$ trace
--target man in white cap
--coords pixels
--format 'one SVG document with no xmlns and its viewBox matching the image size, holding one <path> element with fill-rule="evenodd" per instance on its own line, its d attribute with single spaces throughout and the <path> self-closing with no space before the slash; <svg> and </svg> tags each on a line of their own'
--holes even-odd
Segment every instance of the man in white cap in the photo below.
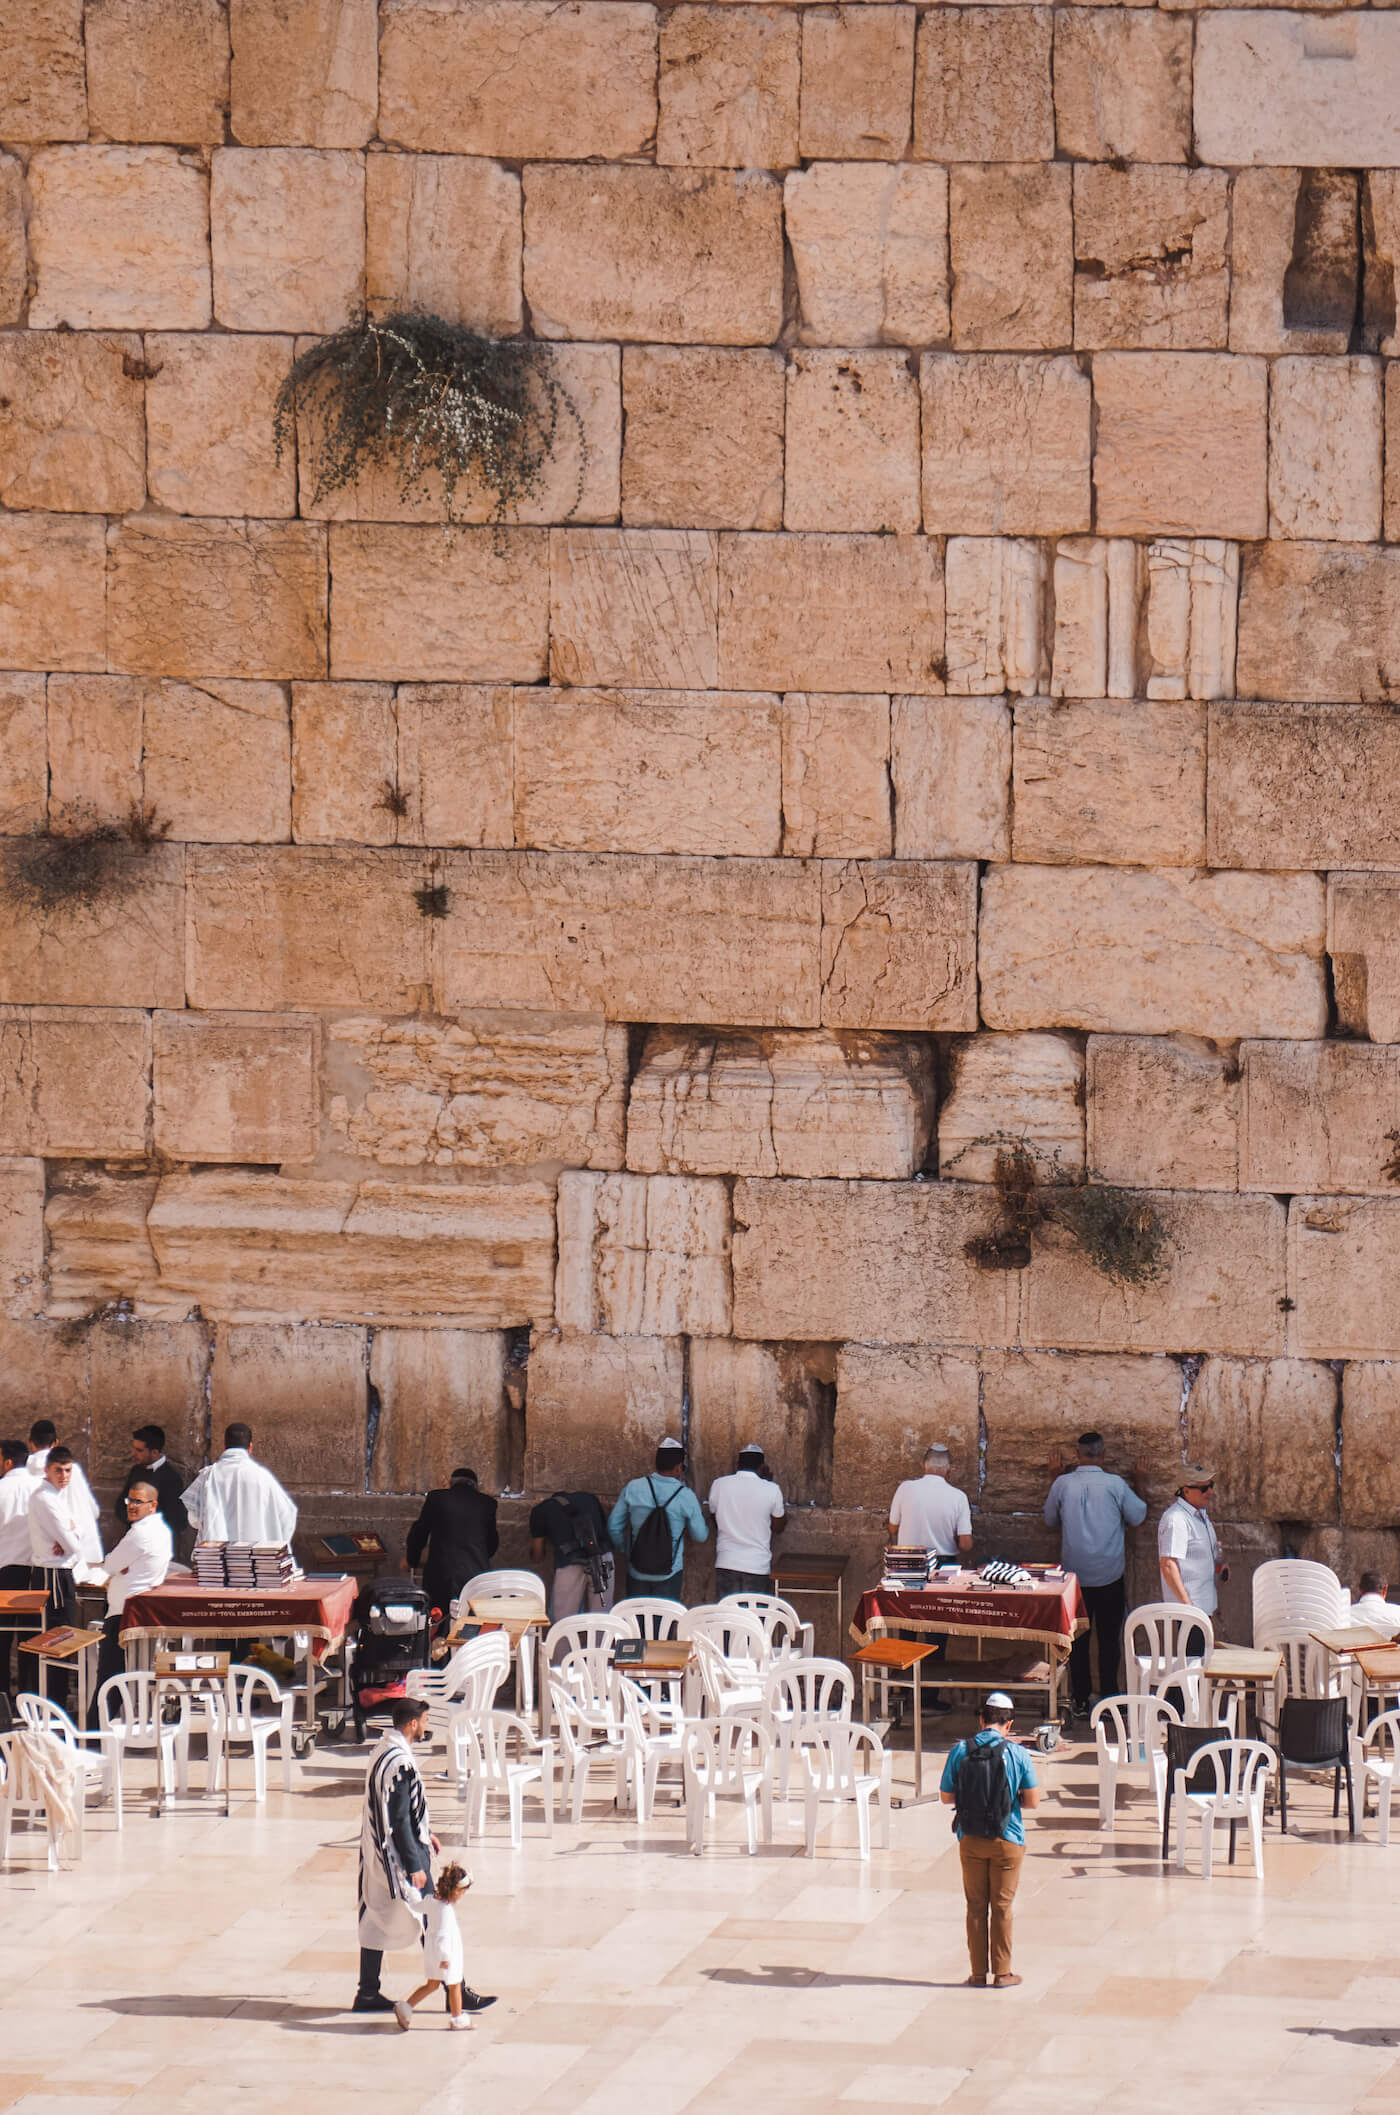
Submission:
<svg viewBox="0 0 1400 2115">
<path fill-rule="evenodd" d="M 629 1595 L 683 1600 L 684 1539 L 688 1532 L 697 1544 L 708 1540 L 708 1528 L 697 1497 L 683 1479 L 684 1449 L 681 1442 L 666 1437 L 655 1450 L 655 1474 L 635 1477 L 622 1489 L 609 1517 L 608 1532 L 615 1551 L 627 1558 Z"/>
<path fill-rule="evenodd" d="M 762 1448 L 751 1442 L 739 1452 L 735 1472 L 714 1480 L 706 1504 L 716 1523 L 715 1598 L 741 1593 L 772 1594 L 771 1535 L 782 1532 L 786 1524 L 782 1493 L 767 1467 Z"/>
<path fill-rule="evenodd" d="M 950 1752 L 940 1785 L 941 1802 L 954 1807 L 966 1906 L 966 1929 L 970 1963 L 969 1986 L 985 1987 L 990 1972 L 994 1988 L 1019 1985 L 1023 1978 L 1012 1970 L 1012 1907 L 1027 1844 L 1022 1809 L 1039 1806 L 1040 1793 L 1033 1764 L 1026 1749 L 1009 1738 L 1015 1708 L 1007 1695 L 997 1690 L 986 1697 L 980 1711 L 979 1729 L 972 1742 L 959 1742 Z"/>
</svg>

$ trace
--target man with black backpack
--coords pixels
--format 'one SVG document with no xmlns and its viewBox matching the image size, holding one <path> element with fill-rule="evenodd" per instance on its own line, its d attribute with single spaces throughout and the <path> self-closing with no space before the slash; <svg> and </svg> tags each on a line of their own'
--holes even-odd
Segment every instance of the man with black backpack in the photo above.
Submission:
<svg viewBox="0 0 1400 2115">
<path fill-rule="evenodd" d="M 1012 1907 L 1026 1848 L 1022 1807 L 1035 1808 L 1041 1799 L 1034 1767 L 1027 1751 L 1008 1737 L 1015 1710 L 1009 1697 L 998 1691 L 988 1695 L 981 1708 L 979 1730 L 972 1742 L 958 1742 L 949 1755 L 941 1780 L 940 1799 L 955 1808 L 954 1825 L 959 1841 L 972 1987 L 985 1987 L 990 1969 L 993 1988 L 1019 1985 L 1023 1979 L 1011 1969 Z"/>
<path fill-rule="evenodd" d="M 615 1559 L 609 1544 L 606 1520 L 601 1502 L 592 1492 L 557 1492 L 532 1508 L 529 1523 L 531 1560 L 539 1565 L 549 1545 L 553 1552 L 553 1576 L 548 1610 L 553 1621 L 579 1613 L 606 1612 L 612 1608 L 615 1588 Z"/>
<path fill-rule="evenodd" d="M 708 1540 L 708 1529 L 698 1499 L 682 1479 L 685 1453 L 680 1442 L 666 1438 L 656 1449 L 654 1474 L 631 1479 L 620 1494 L 607 1523 L 614 1550 L 628 1558 L 628 1594 L 681 1600 L 684 1566 L 684 1544 L 687 1531 L 697 1544 Z"/>
</svg>

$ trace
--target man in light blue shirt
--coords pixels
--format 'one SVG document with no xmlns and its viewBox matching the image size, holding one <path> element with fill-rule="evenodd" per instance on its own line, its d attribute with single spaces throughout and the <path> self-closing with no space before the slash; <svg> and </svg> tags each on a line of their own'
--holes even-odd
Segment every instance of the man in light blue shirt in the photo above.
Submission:
<svg viewBox="0 0 1400 2115">
<path fill-rule="evenodd" d="M 967 1980 L 974 1987 L 986 1986 L 989 1970 L 994 1988 L 1018 1985 L 1022 1978 L 1012 1970 L 1013 1903 L 1027 1844 L 1022 1809 L 1039 1805 L 1040 1791 L 1031 1757 L 1011 1736 L 1013 1705 L 1005 1692 L 988 1694 L 980 1709 L 979 1729 L 972 1742 L 958 1742 L 947 1759 L 940 1786 L 941 1802 L 954 1807 L 966 1908 L 966 1929 L 971 1972 Z"/>
<path fill-rule="evenodd" d="M 1146 1504 L 1125 1479 L 1103 1469 L 1104 1439 L 1097 1431 L 1083 1432 L 1077 1442 L 1077 1467 L 1056 1475 L 1043 1510 L 1046 1524 L 1061 1527 L 1061 1562 L 1078 1576 L 1091 1627 L 1074 1641 L 1069 1661 L 1072 1709 L 1077 1716 L 1087 1716 L 1091 1699 L 1090 1636 L 1097 1640 L 1101 1697 L 1119 1693 L 1121 1643 L 1125 1612 L 1125 1526 L 1139 1527 L 1146 1516 Z M 1144 1481 L 1144 1464 L 1134 1464 L 1134 1481 Z M 1058 1454 L 1050 1459 L 1053 1472 L 1063 1469 Z"/>
<path fill-rule="evenodd" d="M 708 1540 L 708 1528 L 696 1494 L 682 1480 L 684 1453 L 680 1442 L 668 1439 L 657 1446 L 654 1475 L 633 1478 L 620 1493 L 608 1521 L 609 1536 L 616 1551 L 628 1560 L 628 1594 L 681 1600 L 684 1565 L 684 1542 L 687 1531 L 697 1544 Z M 669 1556 L 665 1569 L 640 1568 L 633 1556 L 645 1527 L 648 1539 L 656 1539 L 648 1524 L 656 1509 L 663 1508 L 670 1539 Z"/>
</svg>

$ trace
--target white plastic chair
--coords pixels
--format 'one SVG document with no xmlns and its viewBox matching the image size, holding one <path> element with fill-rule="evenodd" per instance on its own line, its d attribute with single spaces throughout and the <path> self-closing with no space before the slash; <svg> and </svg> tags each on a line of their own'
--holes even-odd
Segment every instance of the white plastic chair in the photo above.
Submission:
<svg viewBox="0 0 1400 2115">
<path fill-rule="evenodd" d="M 180 1693 L 178 1722 L 170 1725 L 156 1714 L 156 1677 L 150 1670 L 136 1670 L 108 1678 L 97 1695 L 100 1732 L 117 1737 L 121 1751 L 157 1755 L 163 1794 L 170 1795 L 173 1776 L 176 1789 L 182 1796 L 188 1790 L 190 1721 L 189 1696 Z"/>
<path fill-rule="evenodd" d="M 736 1673 L 765 1677 L 773 1662 L 767 1632 L 759 1619 L 732 1604 L 704 1604 L 684 1612 L 679 1634 L 683 1638 L 708 1637 Z"/>
<path fill-rule="evenodd" d="M 1272 1750 L 1261 1741 L 1223 1740 L 1197 1749 L 1187 1766 L 1175 1771 L 1173 1791 L 1177 1868 L 1185 1869 L 1187 1825 L 1192 1815 L 1200 1821 L 1202 1878 L 1212 1878 L 1214 1829 L 1217 1823 L 1247 1823 L 1255 1874 L 1263 1879 L 1262 1847 L 1263 1809 L 1267 1781 L 1275 1764 Z M 1213 1789 L 1188 1791 L 1187 1786 L 1208 1765 L 1214 1778 Z"/>
<path fill-rule="evenodd" d="M 687 1612 L 682 1604 L 664 1597 L 637 1596 L 626 1598 L 614 1604 L 611 1617 L 626 1627 L 623 1634 L 649 1640 L 674 1641 L 679 1634 L 681 1621 Z"/>
<path fill-rule="evenodd" d="M 535 1785 L 543 1808 L 546 1833 L 553 1835 L 555 1807 L 555 1744 L 550 1738 L 538 1739 L 528 1721 L 514 1713 L 484 1709 L 476 1711 L 458 1708 L 452 1720 L 451 1750 L 458 1797 L 465 1805 L 462 1840 L 465 1847 L 473 1829 L 484 1835 L 487 1798 L 492 1791 L 504 1793 L 508 1801 L 512 1849 L 521 1850 L 523 1842 L 523 1802 L 526 1788 Z"/>
<path fill-rule="evenodd" d="M 814 1625 L 801 1619 L 791 1603 L 775 1595 L 743 1592 L 723 1597 L 717 1605 L 722 1608 L 732 1607 L 743 1611 L 762 1624 L 768 1646 L 770 1664 L 783 1657 L 810 1657 L 814 1655 L 815 1639 Z"/>
<path fill-rule="evenodd" d="M 640 1822 L 645 1825 L 651 1818 L 660 1770 L 667 1765 L 683 1772 L 685 1720 L 671 1705 L 654 1697 L 641 1684 L 624 1675 L 618 1679 L 616 1692 L 621 1716 L 632 1799 Z"/>
<path fill-rule="evenodd" d="M 890 1797 L 892 1758 L 872 1728 L 843 1721 L 827 1720 L 809 1726 L 803 1736 L 802 1753 L 806 1776 L 804 1789 L 805 1855 L 814 1857 L 819 1805 L 823 1799 L 856 1802 L 860 1858 L 870 1859 L 870 1804 L 878 1796 L 881 1810 L 881 1847 L 888 1850 L 890 1838 Z M 873 1767 L 861 1768 L 863 1750 L 870 1754 Z"/>
<path fill-rule="evenodd" d="M 772 1739 L 766 1728 L 755 1718 L 733 1715 L 689 1722 L 684 1729 L 683 1746 L 688 1847 L 695 1855 L 703 1854 L 706 1823 L 714 1818 L 717 1794 L 736 1790 L 743 1798 L 749 1856 L 757 1855 L 757 1819 L 761 1807 L 764 1842 L 772 1843 Z"/>
<path fill-rule="evenodd" d="M 1214 1648 L 1214 1627 L 1209 1615 L 1191 1605 L 1178 1602 L 1145 1604 L 1131 1611 L 1124 1623 L 1123 1650 L 1127 1693 L 1137 1695 L 1172 1687 L 1180 1689 L 1186 1700 L 1188 1722 L 1193 1722 L 1200 1707 L 1199 1670 Z M 1191 1631 L 1199 1629 L 1204 1637 L 1204 1650 L 1187 1657 L 1185 1646 Z"/>
<path fill-rule="evenodd" d="M 550 1695 L 561 1738 L 563 1773 L 560 1797 L 568 1802 L 573 1823 L 581 1823 L 590 1769 L 599 1764 L 614 1769 L 616 1782 L 615 1799 L 618 1805 L 625 1803 L 629 1751 L 625 1732 L 619 1720 L 606 1730 L 589 1724 L 572 1692 L 554 1676 L 550 1676 Z"/>
<path fill-rule="evenodd" d="M 459 1608 L 464 1610 L 473 1598 L 486 1595 L 509 1596 L 538 1601 L 542 1608 L 546 1605 L 547 1595 L 543 1579 L 531 1570 L 506 1568 L 484 1572 L 467 1581 L 451 1604 L 454 1619 Z"/>
<path fill-rule="evenodd" d="M 1115 1829 L 1117 1780 L 1130 1770 L 1141 1767 L 1155 1803 L 1158 1828 L 1162 1822 L 1168 1770 L 1162 1736 L 1163 1725 L 1182 1722 L 1177 1708 L 1158 1693 L 1128 1694 L 1103 1699 L 1092 1710 L 1090 1724 L 1097 1748 L 1100 1830 L 1111 1834 Z"/>
<path fill-rule="evenodd" d="M 41 1741 L 54 1736 L 32 1725 L 21 1725 L 0 1737 L 0 1867 L 8 1862 L 10 1837 L 15 1820 L 41 1823 L 45 1829 L 48 1870 L 57 1871 L 64 1829 L 46 1797 L 43 1781 L 29 1759 L 24 1743 L 26 1737 Z M 64 1743 L 56 1741 L 74 1775 L 73 1805 L 77 1825 L 71 1836 L 75 1859 L 83 1856 L 84 1800 L 81 1768 Z"/>
<path fill-rule="evenodd" d="M 751 1716 L 761 1713 L 766 1692 L 766 1675 L 753 1667 L 731 1663 L 709 1634 L 702 1632 L 694 1636 L 695 1666 L 705 1707 L 713 1716 L 722 1717 L 734 1714 Z"/>
<path fill-rule="evenodd" d="M 609 1649 L 620 1640 L 638 1634 L 620 1616 L 616 1609 L 611 1612 L 584 1613 L 561 1618 L 550 1627 L 545 1636 L 544 1653 L 546 1666 L 552 1671 L 561 1657 L 570 1652 Z"/>
<path fill-rule="evenodd" d="M 201 1691 L 196 1700 L 205 1718 L 207 1741 L 206 1783 L 211 1793 L 221 1790 L 229 1743 L 246 1741 L 252 1748 L 255 1802 L 262 1803 L 266 1800 L 268 1752 L 273 1738 L 278 1739 L 283 1791 L 293 1790 L 293 1718 L 296 1698 L 291 1691 L 283 1691 L 266 1670 L 247 1666 L 230 1667 L 225 1691 Z M 270 1708 L 258 1709 L 260 1697 Z"/>
<path fill-rule="evenodd" d="M 119 1831 L 123 1826 L 123 1792 L 121 1770 L 121 1742 L 111 1733 L 82 1734 L 65 1711 L 53 1700 L 30 1693 L 18 1695 L 15 1704 L 17 1715 L 23 1723 L 60 1739 L 81 1765 L 84 1775 L 84 1794 L 95 1787 L 101 1799 L 110 1799 L 113 1809 L 115 1826 Z"/>
<path fill-rule="evenodd" d="M 404 1683 L 407 1696 L 428 1700 L 428 1723 L 435 1743 L 439 1741 L 450 1750 L 452 1720 L 459 1709 L 478 1711 L 490 1707 L 511 1666 L 511 1647 L 507 1632 L 495 1629 L 465 1642 L 439 1667 L 410 1670 Z"/>
<path fill-rule="evenodd" d="M 850 1721 L 855 1680 L 844 1662 L 822 1658 L 783 1661 L 770 1671 L 764 1686 L 761 1715 L 772 1734 L 778 1751 L 780 1794 L 787 1799 L 793 1755 L 800 1751 L 811 1732 L 833 1721 Z"/>
<path fill-rule="evenodd" d="M 1400 1782 L 1400 1710 L 1391 1710 L 1377 1716 L 1359 1737 L 1352 1735 L 1353 1773 L 1360 1787 L 1363 1823 L 1365 1818 L 1368 1787 L 1374 1783 L 1377 1793 L 1378 1841 L 1383 1848 L 1389 1846 L 1392 1796 Z"/>
<path fill-rule="evenodd" d="M 1251 1578 L 1253 1644 L 1268 1648 L 1303 1630 L 1341 1627 L 1346 1621 L 1351 1596 L 1334 1571 L 1322 1564 L 1301 1559 L 1270 1560 L 1257 1568 Z"/>
</svg>

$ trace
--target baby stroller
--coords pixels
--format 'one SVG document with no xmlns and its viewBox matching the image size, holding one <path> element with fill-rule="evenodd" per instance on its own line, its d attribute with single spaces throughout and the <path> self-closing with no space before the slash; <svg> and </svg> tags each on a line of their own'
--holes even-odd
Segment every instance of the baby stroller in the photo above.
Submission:
<svg viewBox="0 0 1400 2115">
<path fill-rule="evenodd" d="M 366 1583 L 355 1604 L 356 1629 L 349 1672 L 356 1740 L 364 1740 L 367 1718 L 405 1695 L 408 1672 L 428 1667 L 431 1630 L 431 1609 L 427 1594 L 408 1577 L 381 1577 Z"/>
</svg>

